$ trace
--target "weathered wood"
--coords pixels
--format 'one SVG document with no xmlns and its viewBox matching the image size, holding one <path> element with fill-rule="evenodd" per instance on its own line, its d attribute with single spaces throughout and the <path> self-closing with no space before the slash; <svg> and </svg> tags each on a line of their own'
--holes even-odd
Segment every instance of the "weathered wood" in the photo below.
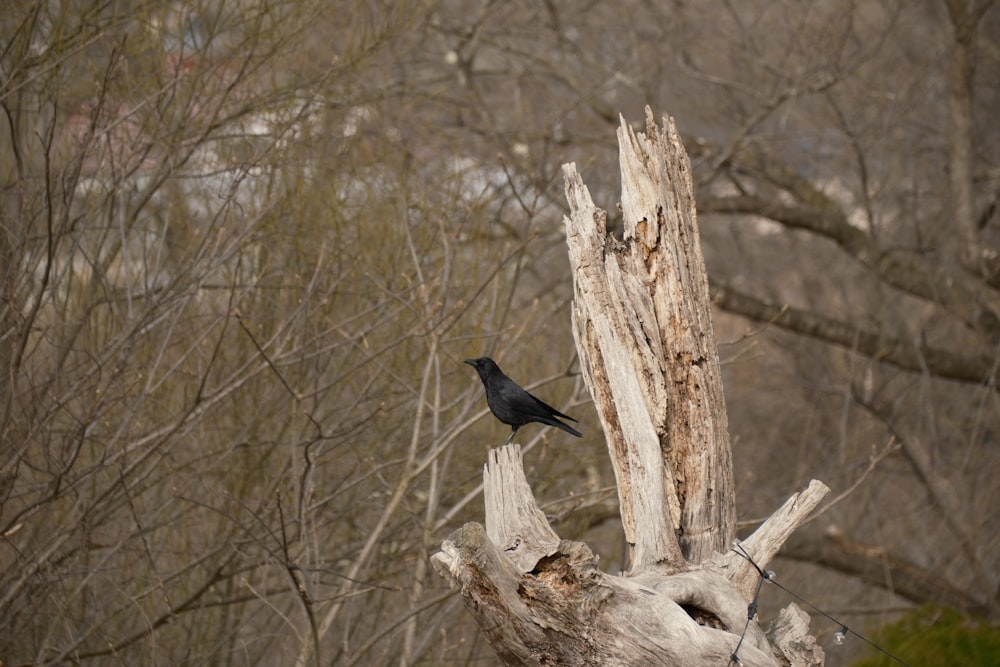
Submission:
<svg viewBox="0 0 1000 667">
<path fill-rule="evenodd" d="M 622 273 L 608 245 L 613 241 L 605 227 L 606 214 L 596 208 L 574 165 L 564 165 L 566 193 L 572 215 L 565 220 L 575 289 L 573 324 L 583 375 L 602 423 L 616 478 L 625 535 L 630 548 L 630 565 L 634 572 L 658 562 L 668 562 L 679 568 L 684 561 L 680 546 L 673 529 L 680 524 L 679 511 L 670 526 L 671 510 L 680 506 L 667 500 L 677 498 L 672 477 L 664 474 L 659 436 L 646 400 L 652 389 L 641 384 L 652 376 L 642 370 L 658 367 L 660 350 L 653 349 L 644 341 L 659 339 L 643 335 L 643 324 L 653 322 L 652 306 L 640 300 L 633 303 L 631 297 L 643 294 L 639 288 L 628 289 L 626 285 L 631 279 Z"/>
<path fill-rule="evenodd" d="M 431 561 L 437 571 L 461 588 L 466 606 L 505 665 L 727 665 L 736 648 L 742 665 L 822 664 L 822 652 L 808 632 L 808 618 L 793 606 L 784 612 L 774 632 L 774 647 L 747 611 L 761 577 L 756 567 L 729 550 L 736 526 L 732 466 L 719 366 L 710 318 L 708 288 L 698 242 L 689 164 L 671 120 L 660 129 L 647 109 L 648 135 L 636 134 L 622 122 L 620 133 L 625 241 L 616 241 L 606 230 L 606 214 L 595 206 L 574 165 L 563 166 L 570 211 L 565 221 L 574 283 L 573 326 L 583 373 L 603 426 L 615 473 L 630 559 L 628 575 L 616 576 L 599 571 L 595 554 L 583 543 L 560 540 L 538 508 L 524 473 L 518 445 L 492 450 L 484 470 L 485 527 L 470 523 L 451 535 Z M 818 481 L 780 507 L 742 546 L 762 569 L 828 490 Z"/>
<path fill-rule="evenodd" d="M 660 560 L 677 565 L 681 560 L 672 541 L 663 538 L 661 501 L 648 496 L 668 499 L 671 519 L 684 557 L 695 564 L 727 546 L 736 533 L 730 444 L 721 375 L 711 319 L 709 290 L 699 240 L 690 164 L 672 120 L 666 118 L 662 130 L 647 108 L 647 134 L 637 134 L 622 120 L 618 133 L 622 182 L 623 244 L 606 234 L 604 212 L 596 208 L 574 165 L 563 166 L 570 212 L 565 220 L 575 292 L 573 313 L 574 331 L 586 378 L 605 429 L 617 479 L 627 539 L 632 546 L 631 571 L 636 572 Z"/>
<path fill-rule="evenodd" d="M 791 603 L 780 611 L 773 625 L 770 633 L 773 637 L 773 644 L 777 652 L 783 659 L 783 663 L 797 667 L 822 667 L 825 661 L 825 653 L 813 637 L 809 633 L 809 616 L 795 604 Z"/>
<path fill-rule="evenodd" d="M 519 516 L 529 529 L 514 528 L 520 542 L 511 552 L 501 547 L 479 524 L 468 523 L 450 536 L 431 560 L 436 570 L 461 590 L 468 612 L 475 618 L 502 661 L 509 665 L 724 665 L 728 662 L 746 622 L 746 603 L 723 575 L 703 568 L 668 577 L 648 572 L 640 577 L 609 576 L 596 567 L 598 559 L 584 543 L 561 541 L 553 552 L 538 561 L 526 572 L 511 559 L 545 550 L 531 540 L 548 541 L 548 530 L 538 530 L 537 517 L 540 513 L 531 496 L 523 469 L 518 445 L 510 445 L 490 453 L 490 462 L 484 472 L 485 496 L 502 500 L 500 504 L 488 504 L 488 512 Z M 754 623 L 739 653 L 743 665 L 777 667 L 767 642 Z M 488 516 L 486 525 L 518 526 L 519 520 Z M 492 487 L 510 485 L 505 491 Z"/>
<path fill-rule="evenodd" d="M 729 572 L 728 577 L 747 600 L 751 598 L 760 576 L 754 564 L 762 568 L 771 561 L 774 556 L 795 530 L 829 492 L 829 487 L 817 480 L 812 480 L 809 485 L 803 492 L 794 494 L 777 510 L 749 537 L 739 544 L 753 560 L 753 564 L 736 551 L 731 550 L 724 556 L 722 565 Z"/>
<path fill-rule="evenodd" d="M 529 485 L 523 473 L 522 458 L 520 446 L 516 445 L 490 450 L 488 462 L 484 467 L 484 496 L 486 507 L 486 532 L 491 542 L 500 547 L 521 573 L 531 571 L 540 559 L 552 555 L 557 549 L 561 540 L 550 526 L 544 514 L 537 506 Z"/>
</svg>

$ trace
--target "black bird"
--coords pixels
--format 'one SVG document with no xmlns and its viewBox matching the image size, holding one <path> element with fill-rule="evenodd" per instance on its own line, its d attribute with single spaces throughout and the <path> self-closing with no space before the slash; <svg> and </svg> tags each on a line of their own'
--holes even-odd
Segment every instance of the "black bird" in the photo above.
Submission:
<svg viewBox="0 0 1000 667">
<path fill-rule="evenodd" d="M 481 357 L 476 359 L 468 359 L 463 361 L 476 369 L 484 385 L 488 405 L 495 416 L 502 422 L 512 427 L 512 433 L 504 444 L 510 443 L 520 426 L 533 422 L 537 422 L 557 427 L 577 437 L 583 437 L 580 432 L 560 421 L 557 417 L 567 419 L 576 422 L 577 420 L 564 414 L 532 395 L 504 374 L 495 362 L 490 357 Z"/>
</svg>

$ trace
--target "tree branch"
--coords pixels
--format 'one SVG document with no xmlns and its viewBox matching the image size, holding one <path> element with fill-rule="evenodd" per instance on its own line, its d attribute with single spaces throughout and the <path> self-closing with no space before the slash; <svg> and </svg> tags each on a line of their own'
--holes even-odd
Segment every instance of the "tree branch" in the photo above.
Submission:
<svg viewBox="0 0 1000 667">
<path fill-rule="evenodd" d="M 740 546 L 754 561 L 750 562 L 743 554 L 730 550 L 721 560 L 722 566 L 728 569 L 727 577 L 746 599 L 751 599 L 760 576 L 758 568 L 765 568 L 797 527 L 803 523 L 811 512 L 828 493 L 830 489 L 819 480 L 812 480 L 804 491 L 794 494 L 776 511 L 749 537 L 741 542 Z"/>
<path fill-rule="evenodd" d="M 832 527 L 820 536 L 815 530 L 801 533 L 792 538 L 781 553 L 781 557 L 821 566 L 851 577 L 855 577 L 866 583 L 887 589 L 915 603 L 934 602 L 949 605 L 966 613 L 986 617 L 990 615 L 990 604 L 972 597 L 964 591 L 948 582 L 940 573 L 922 567 L 904 558 L 890 553 L 884 548 L 850 540 L 838 528 Z"/>
<path fill-rule="evenodd" d="M 975 383 L 997 383 L 996 365 L 992 357 L 979 353 L 962 354 L 951 350 L 929 346 L 923 340 L 911 341 L 894 338 L 873 330 L 850 324 L 812 312 L 757 298 L 738 291 L 724 284 L 711 281 L 712 300 L 723 310 L 759 321 L 769 322 L 788 330 L 847 348 L 856 349 L 863 354 L 910 372 L 928 372 L 937 377 Z"/>
<path fill-rule="evenodd" d="M 810 198 L 807 204 L 787 204 L 750 194 L 721 197 L 704 197 L 699 202 L 699 212 L 706 213 L 758 216 L 781 224 L 787 227 L 809 231 L 836 242 L 846 253 L 863 265 L 876 272 L 880 278 L 893 287 L 929 301 L 950 312 L 974 329 L 983 332 L 990 339 L 1000 333 L 1000 319 L 992 308 L 980 302 L 975 290 L 953 276 L 943 274 L 938 267 L 915 254 L 882 251 L 868 234 L 850 224 L 842 210 L 833 202 L 810 186 L 798 185 L 792 196 Z"/>
</svg>

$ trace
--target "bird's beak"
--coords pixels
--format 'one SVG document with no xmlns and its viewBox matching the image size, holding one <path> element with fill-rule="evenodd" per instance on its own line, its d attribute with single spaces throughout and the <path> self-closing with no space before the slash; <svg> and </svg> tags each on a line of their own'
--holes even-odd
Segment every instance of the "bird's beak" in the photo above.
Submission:
<svg viewBox="0 0 1000 667">
<path fill-rule="evenodd" d="M 472 366 L 475 366 L 475 360 L 471 359 L 465 359 L 467 360 L 463 360 L 463 362 Z"/>
</svg>

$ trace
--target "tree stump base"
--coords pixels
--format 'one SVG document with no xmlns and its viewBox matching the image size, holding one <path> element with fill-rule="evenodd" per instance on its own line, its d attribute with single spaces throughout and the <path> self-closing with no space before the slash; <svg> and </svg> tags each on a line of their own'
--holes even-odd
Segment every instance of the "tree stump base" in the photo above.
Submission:
<svg viewBox="0 0 1000 667">
<path fill-rule="evenodd" d="M 814 665 L 816 652 L 823 656 L 797 608 L 787 612 L 788 620 L 775 626 L 774 646 L 781 652 L 776 656 L 756 622 L 747 624 L 747 599 L 734 580 L 742 582 L 746 561 L 732 552 L 677 572 L 658 565 L 633 576 L 614 576 L 597 568 L 598 558 L 585 543 L 560 540 L 537 505 L 524 474 L 520 445 L 514 444 L 491 451 L 484 472 L 487 527 L 471 522 L 454 532 L 431 559 L 436 571 L 461 590 L 466 606 L 505 665 L 726 665 L 747 629 L 738 655 L 745 666 Z M 804 493 L 795 495 L 743 545 L 764 560 L 787 526 L 808 515 L 829 489 L 814 481 Z"/>
</svg>

